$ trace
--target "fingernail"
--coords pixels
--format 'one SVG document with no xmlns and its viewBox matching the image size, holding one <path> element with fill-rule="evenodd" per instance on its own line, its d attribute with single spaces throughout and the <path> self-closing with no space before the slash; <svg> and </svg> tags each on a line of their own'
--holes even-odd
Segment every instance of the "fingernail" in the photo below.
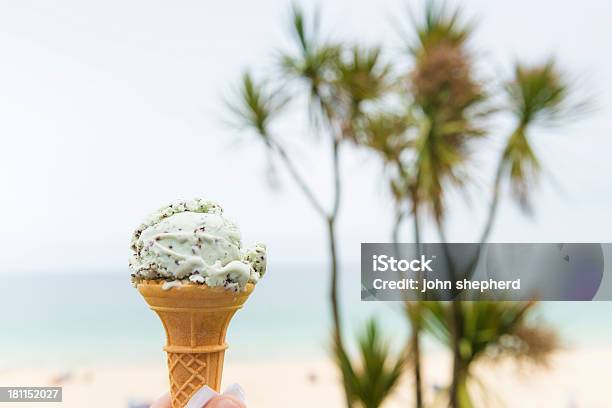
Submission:
<svg viewBox="0 0 612 408">
<path fill-rule="evenodd" d="M 218 394 L 208 386 L 204 386 L 194 394 L 185 407 L 186 408 L 192 408 L 201 407 Z"/>
</svg>

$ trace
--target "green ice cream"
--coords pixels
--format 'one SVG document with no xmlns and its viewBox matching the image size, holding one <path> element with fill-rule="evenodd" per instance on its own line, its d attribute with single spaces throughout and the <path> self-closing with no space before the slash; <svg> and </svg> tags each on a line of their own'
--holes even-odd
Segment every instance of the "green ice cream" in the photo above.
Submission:
<svg viewBox="0 0 612 408">
<path fill-rule="evenodd" d="M 223 215 L 223 211 L 220 206 L 213 202 L 200 199 L 188 201 L 180 201 L 160 209 L 147 218 L 134 232 L 131 246 L 132 252 L 129 265 L 132 271 L 132 283 L 136 284 L 143 280 L 165 280 L 167 288 L 182 284 L 201 284 L 213 287 L 222 287 L 233 290 L 242 290 L 248 282 L 255 283 L 266 273 L 266 246 L 260 243 L 248 248 L 242 248 L 240 231 L 234 223 Z"/>
</svg>

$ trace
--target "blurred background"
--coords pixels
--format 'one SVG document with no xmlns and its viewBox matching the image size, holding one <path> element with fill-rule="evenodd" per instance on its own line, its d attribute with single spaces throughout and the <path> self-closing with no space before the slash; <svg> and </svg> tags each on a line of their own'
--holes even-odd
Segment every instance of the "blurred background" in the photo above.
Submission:
<svg viewBox="0 0 612 408">
<path fill-rule="evenodd" d="M 550 302 L 530 307 L 524 325 L 549 329 L 542 354 L 513 327 L 481 346 L 487 358 L 477 362 L 475 351 L 465 354 L 466 392 L 458 368 L 449 304 L 415 310 L 401 304 L 360 303 L 359 258 L 360 242 L 389 242 L 395 237 L 409 243 L 415 239 L 412 219 L 417 211 L 421 242 L 461 241 L 478 241 L 490 214 L 496 217 L 486 240 L 501 242 L 610 242 L 611 150 L 612 57 L 605 51 L 612 35 L 612 5 L 602 0 L 580 2 L 467 0 L 442 3 L 397 0 L 314 2 L 265 1 L 183 2 L 168 4 L 141 1 L 90 3 L 63 0 L 51 3 L 36 1 L 5 2 L 0 5 L 0 43 L 4 63 L 0 65 L 0 264 L 0 321 L 0 386 L 64 384 L 64 407 L 100 406 L 143 407 L 167 389 L 162 327 L 129 283 L 128 261 L 131 232 L 151 210 L 180 198 L 201 197 L 218 201 L 241 228 L 244 242 L 262 241 L 268 244 L 268 273 L 230 328 L 225 381 L 243 384 L 252 407 L 284 406 L 291 396 L 299 399 L 292 406 L 523 406 L 608 407 L 605 388 L 612 361 L 611 303 Z M 324 209 L 333 215 L 340 320 L 330 312 L 330 256 L 326 221 L 295 181 L 293 167 Z M 441 175 L 433 178 L 420 161 L 424 126 L 431 130 L 442 116 L 448 123 L 437 140 L 448 140 L 452 150 L 426 156 Z M 474 93 L 457 107 L 450 107 L 454 79 L 462 77 Z M 334 145 L 342 145 L 337 174 L 342 179 L 341 199 L 335 214 Z M 458 59 L 447 63 L 427 59 L 440 40 Z M 383 379 L 364 362 L 369 352 L 389 363 Z M 365 324 L 373 316 L 378 323 L 373 331 L 390 347 L 368 345 Z M 321 63 L 323 86 L 315 93 L 306 63 Z M 414 322 L 424 329 L 418 338 L 421 380 L 415 382 Z M 504 342 L 508 337 L 527 350 L 528 368 Z M 499 203 L 491 213 L 491 194 L 498 173 L 503 175 Z M 342 47 L 337 57 L 312 58 L 304 44 L 317 51 Z M 444 73 L 453 72 L 442 85 L 424 75 L 439 68 Z M 365 379 L 377 378 L 385 392 L 368 393 Z M 371 89 L 360 83 L 364 76 L 378 80 Z M 509 143 L 528 135 L 529 145 Z M 508 311 L 473 311 L 506 316 Z M 258 113 L 266 126 L 256 128 Z M 300 43 L 300 23 L 307 40 Z M 399 116 L 402 125 L 388 129 Z"/>
</svg>

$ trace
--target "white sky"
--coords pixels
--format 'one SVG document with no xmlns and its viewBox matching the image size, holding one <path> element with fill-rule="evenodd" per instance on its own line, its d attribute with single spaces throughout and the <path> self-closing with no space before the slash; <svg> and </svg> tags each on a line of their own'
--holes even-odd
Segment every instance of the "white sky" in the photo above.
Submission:
<svg viewBox="0 0 612 408">
<path fill-rule="evenodd" d="M 269 243 L 271 262 L 321 260 L 325 253 L 324 228 L 290 181 L 284 177 L 282 191 L 272 192 L 264 181 L 266 158 L 257 142 L 238 144 L 237 140 L 251 140 L 224 125 L 221 101 L 246 65 L 265 66 L 273 50 L 283 44 L 290 1 L 183 1 L 177 2 L 127 1 L 84 2 L 63 0 L 59 1 L 7 1 L 0 3 L 0 229 L 0 272 L 125 270 L 131 231 L 148 212 L 176 198 L 205 197 L 220 202 L 241 227 L 246 241 L 260 240 Z M 612 241 L 612 223 L 607 215 L 612 201 L 612 106 L 612 53 L 612 5 L 606 0 L 560 1 L 549 0 L 473 1 L 463 1 L 467 14 L 482 18 L 475 42 L 497 72 L 505 73 L 515 57 L 533 59 L 555 51 L 563 63 L 582 78 L 586 89 L 598 96 L 599 112 L 575 125 L 552 132 L 536 132 L 535 145 L 548 175 L 536 197 L 535 218 L 527 219 L 506 202 L 493 237 L 497 241 Z M 382 174 L 374 159 L 361 152 L 347 152 L 344 170 L 347 184 L 340 229 L 342 259 L 357 262 L 360 241 L 388 241 L 391 207 L 384 187 L 376 184 Z M 398 0 L 371 1 L 341 0 L 324 4 L 324 25 L 335 35 L 358 36 L 368 42 L 384 41 L 392 47 L 399 46 L 391 20 L 404 12 L 405 3 Z M 481 206 L 488 201 L 488 188 L 475 189 L 470 211 L 460 199 L 452 202 L 451 238 L 458 241 L 474 239 Z M 297 142 L 292 148 L 316 189 L 326 192 L 325 165 L 312 165 L 326 158 L 312 143 Z M 479 181 L 485 185 L 492 172 L 487 166 L 495 156 L 483 156 Z M 286 141 L 308 137 L 291 128 L 292 122 L 284 125 Z"/>
</svg>

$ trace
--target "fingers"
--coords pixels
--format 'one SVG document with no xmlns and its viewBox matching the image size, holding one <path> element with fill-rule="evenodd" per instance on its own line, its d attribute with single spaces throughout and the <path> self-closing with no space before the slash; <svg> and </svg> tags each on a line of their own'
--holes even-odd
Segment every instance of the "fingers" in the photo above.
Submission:
<svg viewBox="0 0 612 408">
<path fill-rule="evenodd" d="M 230 395 L 217 395 L 207 403 L 204 408 L 246 408 L 246 405 L 234 396 Z M 171 401 L 170 397 L 168 393 L 163 395 L 151 405 L 151 408 L 171 408 Z"/>
<path fill-rule="evenodd" d="M 230 395 L 220 395 L 215 397 L 206 404 L 204 408 L 246 408 L 245 404 L 235 397 Z"/>
<path fill-rule="evenodd" d="M 168 393 L 167 393 L 163 395 L 156 401 L 151 405 L 151 408 L 171 408 L 171 401 L 170 397 Z"/>
</svg>

